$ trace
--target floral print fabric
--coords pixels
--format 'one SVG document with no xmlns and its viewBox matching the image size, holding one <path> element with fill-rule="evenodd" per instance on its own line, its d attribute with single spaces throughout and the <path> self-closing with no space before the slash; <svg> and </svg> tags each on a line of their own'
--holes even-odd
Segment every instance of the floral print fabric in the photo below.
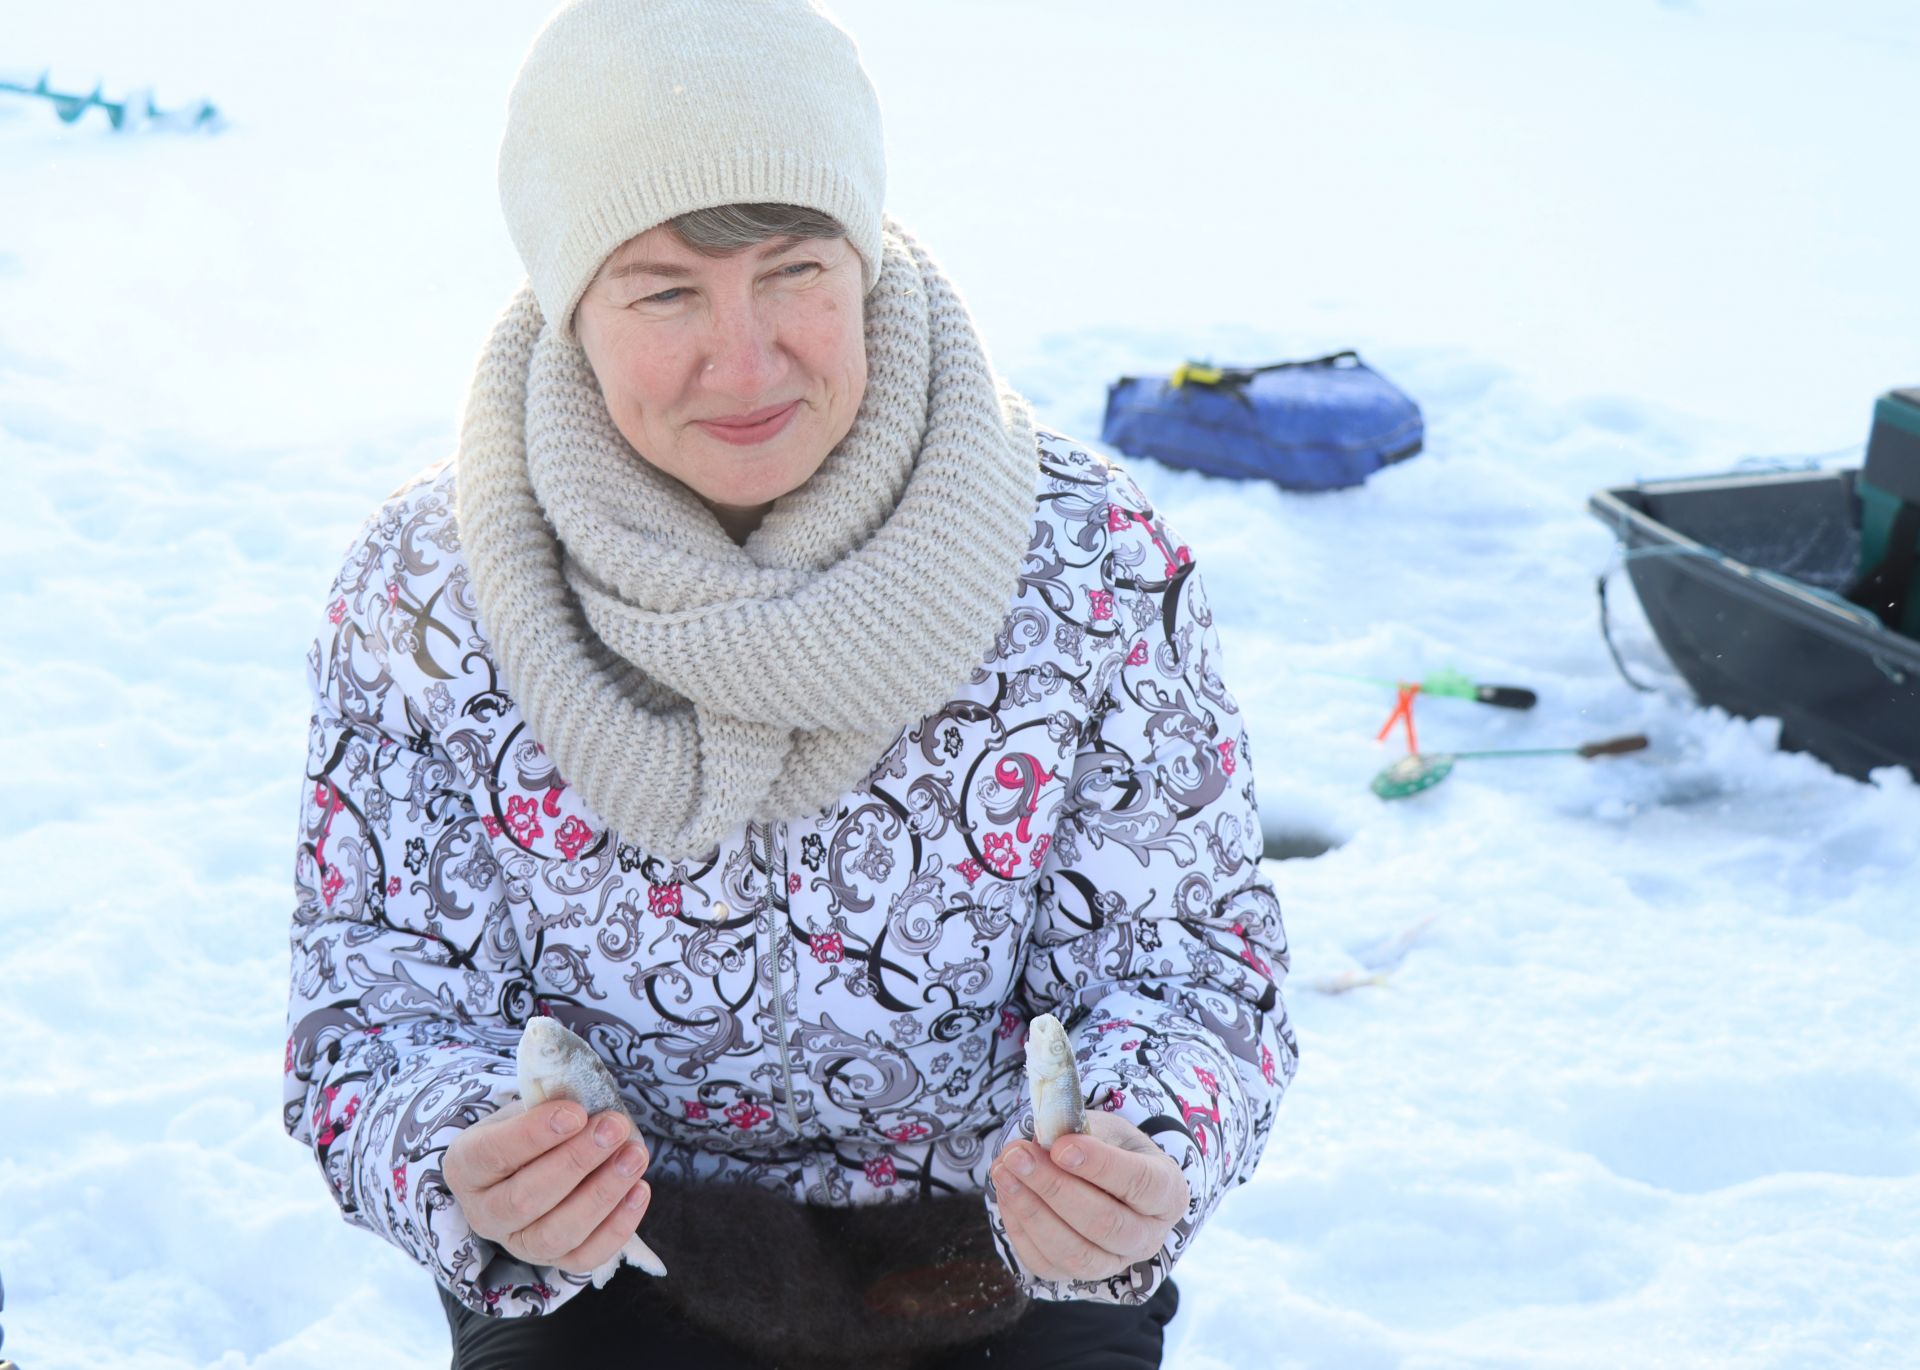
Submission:
<svg viewBox="0 0 1920 1370">
<path fill-rule="evenodd" d="M 1138 1302 L 1151 1295 L 1226 1191 L 1252 1175 L 1298 1053 L 1278 987 L 1288 965 L 1281 913 L 1260 861 L 1250 751 L 1195 562 L 1124 471 L 1055 434 L 1040 433 L 1036 516 L 1022 580 L 991 651 L 950 700 L 892 741 L 863 785 L 820 812 L 742 826 L 702 859 L 667 861 L 624 842 L 578 799 L 529 733 L 492 660 L 452 520 L 453 463 L 424 471 L 368 520 L 335 581 L 309 661 L 314 710 L 299 824 L 283 1125 L 313 1153 L 344 1216 L 401 1247 L 471 1309 L 514 1317 L 551 1311 L 583 1288 L 587 1277 L 526 1265 L 468 1229 L 439 1168 L 454 1136 L 516 1095 L 513 1051 L 528 1016 L 549 1012 L 586 1038 L 609 1064 L 653 1155 L 651 1174 L 765 1186 L 814 1203 L 847 1204 L 980 1192 L 1005 1259 L 1036 1297 Z M 1107 1281 L 1046 1282 L 1020 1273 L 985 1181 L 1007 1139 L 1031 1128 L 1022 1072 L 1026 1020 L 1042 1011 L 1059 1015 L 1073 1040 L 1089 1102 L 1133 1121 L 1184 1168 L 1193 1201 L 1159 1256 Z"/>
</svg>

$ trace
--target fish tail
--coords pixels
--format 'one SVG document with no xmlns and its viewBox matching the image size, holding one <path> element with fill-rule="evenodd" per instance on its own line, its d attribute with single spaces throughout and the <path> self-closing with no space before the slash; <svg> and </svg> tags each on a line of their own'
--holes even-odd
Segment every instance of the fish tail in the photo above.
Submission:
<svg viewBox="0 0 1920 1370">
<path fill-rule="evenodd" d="M 628 1241 L 622 1249 L 622 1255 L 628 1264 L 636 1266 L 648 1274 L 657 1277 L 665 1277 L 668 1273 L 665 1264 L 651 1248 L 636 1235 Z"/>
</svg>

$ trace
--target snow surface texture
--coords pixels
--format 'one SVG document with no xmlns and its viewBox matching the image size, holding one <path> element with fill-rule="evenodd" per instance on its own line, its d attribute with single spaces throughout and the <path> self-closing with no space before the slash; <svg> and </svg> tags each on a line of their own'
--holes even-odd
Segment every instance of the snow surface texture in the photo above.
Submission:
<svg viewBox="0 0 1920 1370">
<path fill-rule="evenodd" d="M 1288 912 L 1303 1066 L 1255 1182 L 1229 1199 L 1185 1263 L 1168 1364 L 1179 1367 L 1911 1366 L 1920 1313 L 1920 784 L 1892 770 L 1859 784 L 1773 747 L 1775 728 L 1694 708 L 1671 674 L 1653 697 L 1620 684 L 1596 634 L 1592 585 L 1611 548 L 1583 501 L 1599 485 L 1726 469 L 1753 455 L 1855 462 L 1874 393 L 1918 380 L 1920 21 L 1908 0 L 1145 4 L 837 1 L 882 94 L 892 158 L 889 202 L 960 282 L 1000 363 L 1058 430 L 1095 438 L 1107 380 L 1195 355 L 1242 363 L 1356 347 L 1426 407 L 1428 452 L 1357 491 L 1311 498 L 1137 467 L 1198 553 L 1224 633 L 1227 675 L 1252 719 L 1265 820 L 1294 845 L 1333 851 L 1271 866 Z M 7 16 L 0 63 L 72 89 L 154 87 L 163 106 L 211 97 L 231 122 L 221 136 L 109 135 L 98 112 L 68 129 L 39 103 L 0 99 L 0 707 L 7 765 L 0 810 L 0 1244 L 6 1352 L 31 1370 L 130 1363 L 160 1370 L 444 1365 L 446 1329 L 424 1274 L 342 1221 L 278 1121 L 291 847 L 306 714 L 300 666 L 331 573 L 357 521 L 399 480 L 449 449 L 471 359 L 520 275 L 495 207 L 492 170 L 507 85 L 548 4 L 133 5 L 64 0 Z M 1367 793 L 1389 697 L 1305 670 L 1414 676 L 1447 667 L 1541 691 L 1531 715 L 1429 700 L 1418 715 L 1428 749 L 1571 744 L 1640 729 L 1654 749 L 1630 759 L 1465 762 L 1440 789 L 1392 806 Z M 1620 632 L 1635 667 L 1659 675 L 1658 651 L 1624 592 Z M 1335 997 L 1311 987 L 1382 970 L 1386 980 Z"/>
</svg>

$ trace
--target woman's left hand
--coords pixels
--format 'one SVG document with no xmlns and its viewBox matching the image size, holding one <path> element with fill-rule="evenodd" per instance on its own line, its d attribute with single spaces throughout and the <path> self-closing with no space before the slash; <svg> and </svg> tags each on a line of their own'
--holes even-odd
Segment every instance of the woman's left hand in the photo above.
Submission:
<svg viewBox="0 0 1920 1370">
<path fill-rule="evenodd" d="M 1023 1138 L 1006 1146 L 991 1171 L 1005 1227 L 1021 1265 L 1030 1274 L 1047 1280 L 1084 1280 L 1108 1277 L 1158 1253 L 1175 1222 L 1186 1212 L 1191 1192 L 1179 1166 L 1137 1127 L 1110 1113 L 1089 1114 L 1090 1134 L 1070 1134 L 1055 1141 L 1050 1152 Z"/>
</svg>

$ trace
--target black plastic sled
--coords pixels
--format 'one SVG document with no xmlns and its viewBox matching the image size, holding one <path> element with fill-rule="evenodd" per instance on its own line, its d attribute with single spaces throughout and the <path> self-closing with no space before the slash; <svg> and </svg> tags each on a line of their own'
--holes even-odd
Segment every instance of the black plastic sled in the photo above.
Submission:
<svg viewBox="0 0 1920 1370">
<path fill-rule="evenodd" d="M 1745 717 L 1779 717 L 1783 748 L 1810 752 L 1844 774 L 1863 779 L 1872 768 L 1901 764 L 1920 779 L 1920 641 L 1897 632 L 1842 596 L 1855 579 L 1861 544 L 1857 470 L 1829 470 L 1655 481 L 1595 492 L 1588 508 L 1624 542 L 1627 570 L 1645 613 L 1668 656 L 1701 700 Z M 1606 632 L 1605 579 L 1600 589 L 1602 628 Z"/>
</svg>

